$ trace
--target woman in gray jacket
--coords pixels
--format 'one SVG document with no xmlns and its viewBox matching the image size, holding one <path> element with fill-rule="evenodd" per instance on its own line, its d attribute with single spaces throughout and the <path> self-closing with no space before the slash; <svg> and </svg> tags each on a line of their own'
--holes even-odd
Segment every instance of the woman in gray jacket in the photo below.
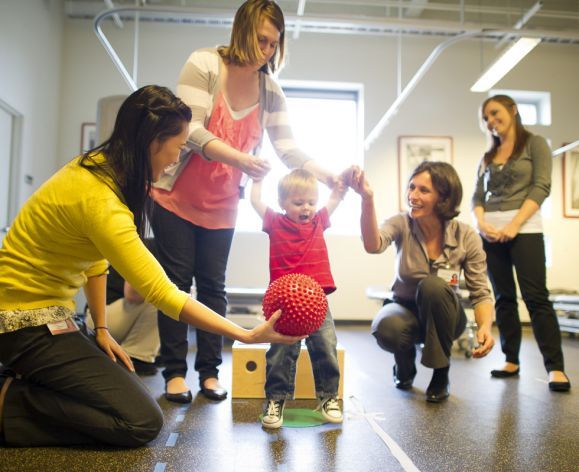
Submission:
<svg viewBox="0 0 579 472">
<path fill-rule="evenodd" d="M 513 267 L 515 268 L 521 293 L 530 315 L 532 327 L 544 360 L 544 364 L 549 375 L 549 388 L 553 391 L 568 391 L 571 385 L 564 371 L 564 364 L 559 327 L 546 285 L 545 251 L 541 217 L 539 208 L 550 192 L 552 160 L 550 148 L 543 137 L 532 134 L 524 128 L 514 100 L 507 95 L 496 95 L 484 101 L 481 108 L 481 117 L 489 134 L 491 146 L 482 158 L 472 202 L 473 212 L 487 257 L 488 271 L 495 295 L 496 318 L 500 333 L 502 350 L 506 357 L 506 363 L 502 368 L 490 371 L 493 377 L 504 378 L 519 375 L 519 353 L 522 337 Z"/>
</svg>

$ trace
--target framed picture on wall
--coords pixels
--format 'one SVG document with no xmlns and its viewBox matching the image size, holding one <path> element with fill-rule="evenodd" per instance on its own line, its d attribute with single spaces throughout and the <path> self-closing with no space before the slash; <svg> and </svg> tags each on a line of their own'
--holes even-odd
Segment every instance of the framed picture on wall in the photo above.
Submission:
<svg viewBox="0 0 579 472">
<path fill-rule="evenodd" d="M 424 161 L 442 161 L 452 164 L 453 154 L 452 137 L 446 136 L 400 136 L 398 139 L 398 158 L 399 180 L 399 206 L 401 211 L 407 207 L 406 198 L 406 193 L 408 180 L 412 172 L 418 165 Z"/>
<path fill-rule="evenodd" d="M 81 126 L 81 137 L 80 148 L 81 154 L 96 146 L 96 123 L 84 122 Z"/>
<path fill-rule="evenodd" d="M 579 146 L 578 146 L 569 150 L 563 154 L 563 169 L 562 173 L 563 179 L 563 209 L 564 217 L 573 218 L 579 218 Z"/>
</svg>

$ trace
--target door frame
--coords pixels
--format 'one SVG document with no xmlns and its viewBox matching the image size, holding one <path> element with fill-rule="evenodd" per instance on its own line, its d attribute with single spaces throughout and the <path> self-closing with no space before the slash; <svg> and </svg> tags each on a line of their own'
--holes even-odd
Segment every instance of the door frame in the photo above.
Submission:
<svg viewBox="0 0 579 472">
<path fill-rule="evenodd" d="M 0 227 L 0 239 L 2 238 L 16 215 L 18 207 L 18 194 L 20 181 L 22 140 L 23 115 L 10 105 L 0 98 L 0 108 L 11 116 L 11 138 L 9 160 L 9 174 L 7 198 L 7 227 Z"/>
</svg>

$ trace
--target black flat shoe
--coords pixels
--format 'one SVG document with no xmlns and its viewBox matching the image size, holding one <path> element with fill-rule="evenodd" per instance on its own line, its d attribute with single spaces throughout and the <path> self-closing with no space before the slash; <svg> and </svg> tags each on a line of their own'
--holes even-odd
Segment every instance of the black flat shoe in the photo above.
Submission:
<svg viewBox="0 0 579 472">
<path fill-rule="evenodd" d="M 414 375 L 407 379 L 402 379 L 398 378 L 397 371 L 397 367 L 395 364 L 393 367 L 393 380 L 394 384 L 397 389 L 406 390 L 408 390 L 412 388 L 414 378 L 416 374 L 416 368 L 414 368 Z"/>
<path fill-rule="evenodd" d="M 186 403 L 191 403 L 192 401 L 192 395 L 190 390 L 185 391 L 187 392 L 175 393 L 167 393 L 167 391 L 164 395 L 167 400 L 172 402 L 185 404 Z"/>
<path fill-rule="evenodd" d="M 552 381 L 548 382 L 549 389 L 550 391 L 561 392 L 565 392 L 569 391 L 571 387 L 570 382 L 567 376 L 566 375 L 564 376 L 568 379 L 567 380 L 563 382 L 557 381 Z"/>
<path fill-rule="evenodd" d="M 445 400 L 449 397 L 449 384 L 447 383 L 446 385 L 434 386 L 429 386 L 426 391 L 426 401 L 433 403 L 439 403 Z"/>
<path fill-rule="evenodd" d="M 449 381 L 448 377 L 449 367 L 441 368 L 434 369 L 433 375 L 429 385 L 426 391 L 426 402 L 439 403 L 445 400 L 449 397 Z"/>
<path fill-rule="evenodd" d="M 202 387 L 201 386 L 200 392 L 207 398 L 212 400 L 221 401 L 225 399 L 226 399 L 227 395 L 227 390 L 226 390 L 222 388 L 213 389 Z"/>
<path fill-rule="evenodd" d="M 498 370 L 491 370 L 491 372 L 490 373 L 492 377 L 499 378 L 506 378 L 518 376 L 520 372 L 520 368 L 518 368 L 514 371 Z"/>
</svg>

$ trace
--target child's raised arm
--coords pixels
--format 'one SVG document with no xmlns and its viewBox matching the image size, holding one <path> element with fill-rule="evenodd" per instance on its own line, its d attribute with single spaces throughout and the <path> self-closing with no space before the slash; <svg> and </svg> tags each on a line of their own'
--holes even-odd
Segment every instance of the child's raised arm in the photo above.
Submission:
<svg viewBox="0 0 579 472">
<path fill-rule="evenodd" d="M 325 205 L 329 216 L 333 215 L 332 214 L 341 202 L 347 192 L 348 188 L 340 179 L 334 186 L 331 193 L 328 201 Z"/>
<path fill-rule="evenodd" d="M 258 214 L 262 219 L 265 217 L 267 206 L 266 204 L 262 202 L 261 197 L 262 180 L 253 180 L 251 188 L 251 195 L 250 197 L 252 206 Z"/>
</svg>

